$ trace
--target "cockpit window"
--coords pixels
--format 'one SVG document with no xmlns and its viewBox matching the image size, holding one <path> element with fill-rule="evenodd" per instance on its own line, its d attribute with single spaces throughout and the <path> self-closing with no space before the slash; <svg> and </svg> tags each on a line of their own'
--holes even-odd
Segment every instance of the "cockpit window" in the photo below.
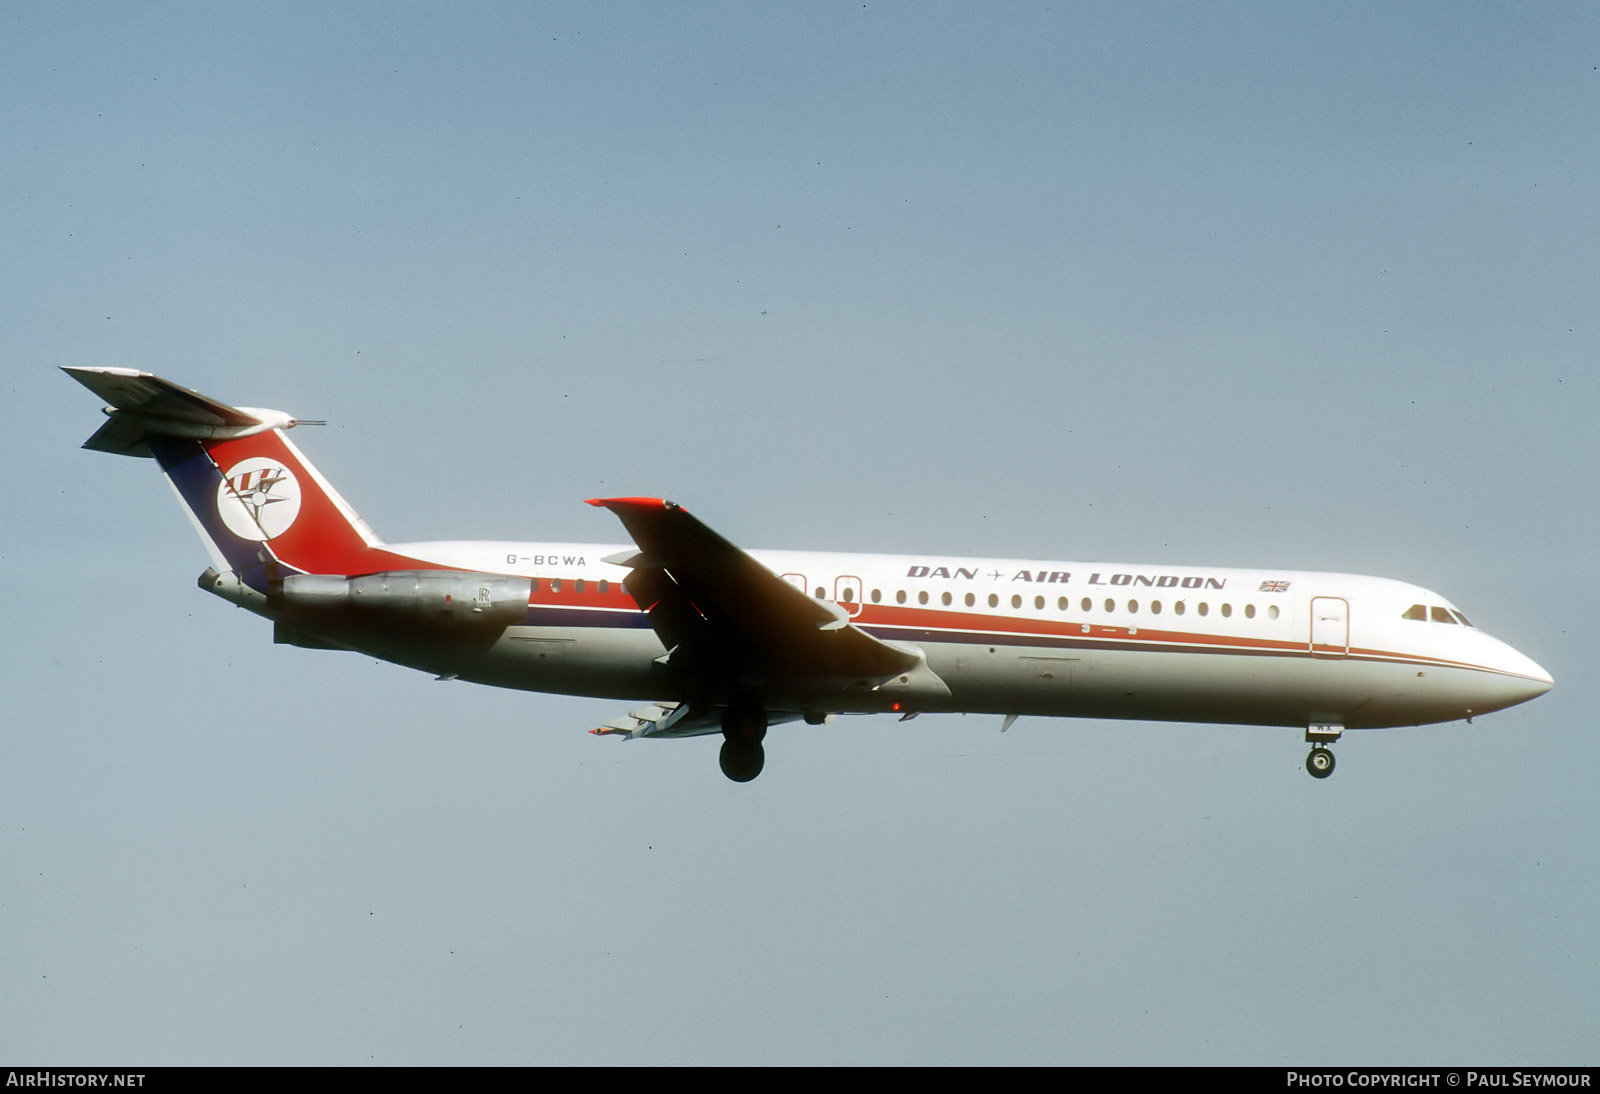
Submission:
<svg viewBox="0 0 1600 1094">
<path fill-rule="evenodd" d="M 1454 625 L 1458 624 L 1470 627 L 1474 626 L 1464 615 L 1455 609 L 1436 605 L 1413 604 L 1402 614 L 1402 618 L 1409 620 L 1430 621 Z"/>
</svg>

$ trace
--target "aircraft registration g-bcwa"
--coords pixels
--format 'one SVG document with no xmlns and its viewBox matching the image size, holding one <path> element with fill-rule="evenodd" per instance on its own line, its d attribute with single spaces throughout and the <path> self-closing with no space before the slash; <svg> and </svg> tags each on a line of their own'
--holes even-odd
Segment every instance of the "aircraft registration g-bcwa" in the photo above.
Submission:
<svg viewBox="0 0 1600 1094">
<path fill-rule="evenodd" d="M 125 368 L 64 368 L 105 402 L 109 419 L 83 446 L 96 451 L 155 458 L 205 542 L 213 563 L 199 578 L 200 588 L 273 621 L 275 642 L 316 649 L 354 651 L 447 678 L 520 689 L 644 703 L 591 732 L 639 738 L 722 734 L 721 770 L 744 782 L 760 774 L 768 725 L 848 714 L 984 713 L 1003 717 L 1002 730 L 1023 715 L 1293 726 L 1313 745 L 1305 765 L 1319 779 L 1333 771 L 1331 744 L 1347 729 L 1409 726 L 1471 719 L 1537 697 L 1554 682 L 1537 663 L 1476 627 L 1444 596 L 1402 581 L 1348 574 L 1186 566 L 741 550 L 673 502 L 635 496 L 591 500 L 619 518 L 634 545 L 459 541 L 383 544 L 286 436 L 296 420 L 281 412 L 228 405 L 147 373 Z"/>
</svg>

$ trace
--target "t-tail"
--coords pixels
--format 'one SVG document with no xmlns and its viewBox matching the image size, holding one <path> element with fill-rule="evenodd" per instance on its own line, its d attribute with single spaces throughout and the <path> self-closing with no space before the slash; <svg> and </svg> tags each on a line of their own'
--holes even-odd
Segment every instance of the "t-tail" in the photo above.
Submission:
<svg viewBox="0 0 1600 1094">
<path fill-rule="evenodd" d="M 206 544 L 220 579 L 224 577 L 258 594 L 273 595 L 286 577 L 302 573 L 351 576 L 401 568 L 416 569 L 417 561 L 388 552 L 366 524 L 284 434 L 300 422 L 282 412 L 226 404 L 148 373 L 122 368 L 65 367 L 64 371 L 106 401 L 107 422 L 84 443 L 85 449 L 156 459 Z"/>
</svg>

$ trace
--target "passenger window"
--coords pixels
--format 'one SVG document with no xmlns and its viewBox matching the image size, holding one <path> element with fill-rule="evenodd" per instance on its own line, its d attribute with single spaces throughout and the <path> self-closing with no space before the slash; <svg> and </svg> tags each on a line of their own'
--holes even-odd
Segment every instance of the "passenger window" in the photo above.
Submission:
<svg viewBox="0 0 1600 1094">
<path fill-rule="evenodd" d="M 575 583 L 575 592 L 580 594 L 585 591 L 585 583 L 584 579 L 577 579 Z"/>
<path fill-rule="evenodd" d="M 999 602 L 998 596 L 994 594 L 989 594 L 987 601 L 988 605 L 991 609 L 997 607 Z"/>
<path fill-rule="evenodd" d="M 1115 612 L 1115 602 L 1112 598 L 1107 598 L 1104 603 L 1104 608 L 1106 612 Z"/>
<path fill-rule="evenodd" d="M 854 601 L 854 590 L 848 587 L 843 590 L 842 598 L 845 603 L 850 603 Z"/>
<path fill-rule="evenodd" d="M 874 604 L 879 603 L 881 599 L 881 595 L 880 590 L 874 588 L 871 592 L 871 599 Z"/>
<path fill-rule="evenodd" d="M 1014 595 L 1011 599 L 1011 605 L 1013 609 L 1017 609 L 1021 607 L 1022 601 L 1020 595 Z"/>
<path fill-rule="evenodd" d="M 1402 618 L 1409 620 L 1426 620 L 1426 610 L 1423 604 L 1414 604 L 1403 613 Z"/>
<path fill-rule="evenodd" d="M 1127 604 L 1127 608 L 1130 613 L 1137 613 L 1139 609 L 1138 600 L 1129 600 Z"/>
<path fill-rule="evenodd" d="M 608 594 L 609 589 L 608 582 L 603 579 L 598 582 L 598 593 L 603 596 Z"/>
<path fill-rule="evenodd" d="M 1042 610 L 1045 605 L 1045 598 L 1042 596 L 1036 596 L 1035 598 L 1034 605 L 1036 610 Z"/>
<path fill-rule="evenodd" d="M 1160 601 L 1153 601 L 1151 605 L 1151 609 L 1152 614 L 1160 614 L 1162 609 L 1162 605 Z"/>
<path fill-rule="evenodd" d="M 1224 603 L 1220 609 L 1222 616 L 1226 618 L 1231 617 L 1232 612 L 1231 605 L 1232 604 Z"/>
<path fill-rule="evenodd" d="M 969 592 L 965 595 L 964 602 L 967 607 L 973 607 L 975 603 L 975 598 L 974 594 Z"/>
<path fill-rule="evenodd" d="M 906 601 L 906 593 L 903 589 L 896 592 L 896 602 L 903 605 Z"/>
<path fill-rule="evenodd" d="M 1268 615 L 1270 619 L 1276 620 L 1279 616 L 1279 609 L 1275 604 L 1268 607 Z"/>
<path fill-rule="evenodd" d="M 818 586 L 815 590 L 815 598 L 820 600 L 825 599 L 825 591 L 824 587 Z"/>
<path fill-rule="evenodd" d="M 530 588 L 532 592 L 538 592 L 540 587 L 540 583 L 538 578 L 533 578 L 531 581 Z"/>
<path fill-rule="evenodd" d="M 1065 612 L 1065 611 L 1069 610 L 1069 602 L 1068 598 L 1063 596 L 1058 599 L 1058 610 Z"/>
<path fill-rule="evenodd" d="M 1244 610 L 1245 617 L 1248 619 L 1252 619 L 1255 617 L 1256 611 L 1254 604 L 1247 604 Z"/>
<path fill-rule="evenodd" d="M 946 592 L 941 595 L 941 604 L 948 607 L 952 602 L 952 593 Z"/>
<path fill-rule="evenodd" d="M 1176 614 L 1181 615 L 1185 614 L 1186 609 L 1186 605 L 1184 601 L 1179 601 L 1174 604 L 1174 610 Z"/>
<path fill-rule="evenodd" d="M 928 594 L 925 590 L 918 593 L 918 603 L 925 606 L 928 602 Z"/>
<path fill-rule="evenodd" d="M 551 591 L 554 593 L 560 593 L 562 585 L 561 579 L 557 578 L 551 580 Z"/>
<path fill-rule="evenodd" d="M 1431 609 L 1431 617 L 1434 622 L 1440 622 L 1454 625 L 1457 622 L 1452 618 L 1447 609 L 1434 605 Z"/>
<path fill-rule="evenodd" d="M 1201 602 L 1198 606 L 1198 614 L 1203 617 L 1208 615 L 1209 608 L 1207 602 Z"/>
<path fill-rule="evenodd" d="M 1086 597 L 1082 599 L 1081 606 L 1081 610 L 1086 613 L 1092 611 L 1092 600 Z"/>
</svg>

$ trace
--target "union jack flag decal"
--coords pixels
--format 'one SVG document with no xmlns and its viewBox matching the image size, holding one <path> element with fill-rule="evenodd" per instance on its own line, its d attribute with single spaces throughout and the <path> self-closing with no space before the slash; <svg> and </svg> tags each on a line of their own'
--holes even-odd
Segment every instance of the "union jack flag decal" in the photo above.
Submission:
<svg viewBox="0 0 1600 1094">
<path fill-rule="evenodd" d="M 1282 592 L 1289 590 L 1290 582 L 1277 580 L 1268 580 L 1261 583 L 1258 591 L 1265 592 Z"/>
</svg>

